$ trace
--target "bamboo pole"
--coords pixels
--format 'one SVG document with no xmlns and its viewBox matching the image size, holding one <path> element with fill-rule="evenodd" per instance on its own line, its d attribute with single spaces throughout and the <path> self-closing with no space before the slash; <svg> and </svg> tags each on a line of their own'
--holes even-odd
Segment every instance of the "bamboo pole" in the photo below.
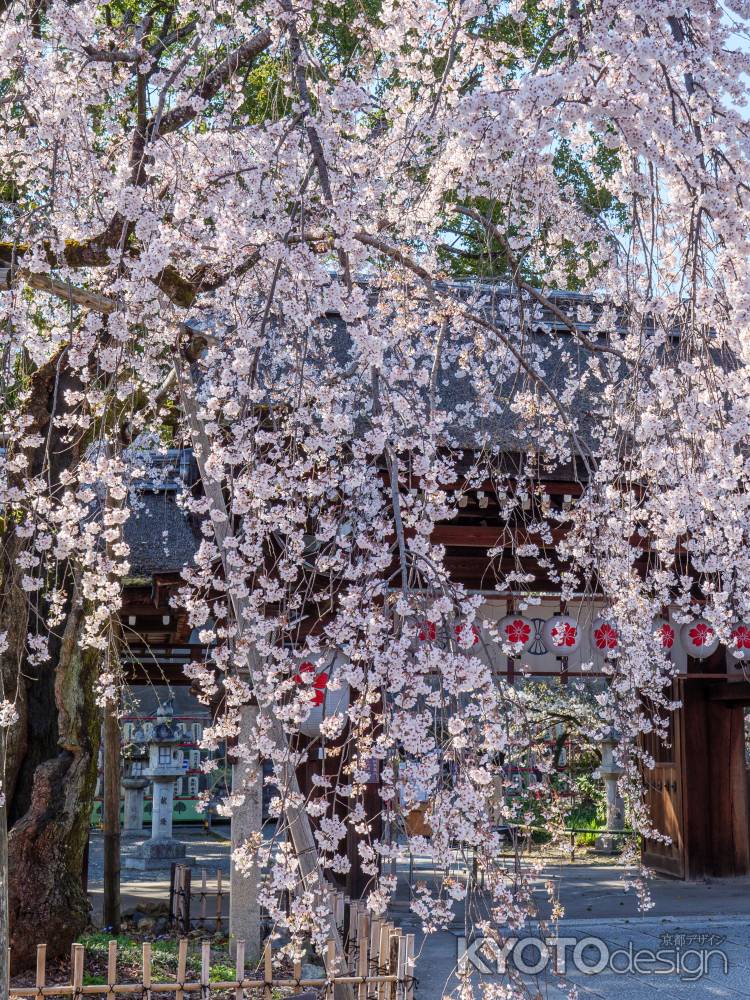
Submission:
<svg viewBox="0 0 750 1000">
<path fill-rule="evenodd" d="M 404 1000 L 406 976 L 407 953 L 406 948 L 406 939 L 399 928 L 397 942 L 396 973 L 398 984 L 397 982 L 396 1000 Z"/>
<path fill-rule="evenodd" d="M 272 989 L 271 984 L 273 980 L 273 976 L 272 953 L 270 940 L 265 942 L 264 951 L 264 988 L 263 992 L 264 1000 L 272 1000 Z"/>
<path fill-rule="evenodd" d="M 327 944 L 326 967 L 329 980 L 333 979 L 336 973 L 336 950 L 334 940 L 329 940 Z M 327 985 L 325 994 L 326 1000 L 332 1000 L 335 988 L 335 984 L 332 990 Z"/>
<path fill-rule="evenodd" d="M 175 1000 L 184 1000 L 184 991 L 181 985 L 185 983 L 187 972 L 187 962 L 188 940 L 182 937 L 179 942 L 178 949 L 177 981 L 178 987 L 175 992 Z"/>
<path fill-rule="evenodd" d="M 368 988 L 386 983 L 392 987 L 397 985 L 396 975 L 364 976 L 341 976 L 332 980 L 318 978 L 302 979 L 274 979 L 268 980 L 244 978 L 240 980 L 209 982 L 209 958 L 201 972 L 201 982 L 186 982 L 150 983 L 148 990 L 150 995 L 163 994 L 177 995 L 190 994 L 200 994 L 201 1000 L 211 993 L 238 990 L 255 992 L 270 989 L 308 988 L 330 990 L 332 981 L 334 986 L 342 984 L 364 988 L 366 998 Z M 137 996 L 141 999 L 144 995 L 144 982 L 135 983 L 79 985 L 77 981 L 66 985 L 35 986 L 14 988 L 10 993 L 10 1000 L 19 1000 L 24 997 L 51 997 L 110 996 L 114 995 Z M 210 949 L 210 942 L 204 942 L 205 946 Z M 331 949 L 335 949 L 335 944 L 330 942 Z"/>
<path fill-rule="evenodd" d="M 380 938 L 378 952 L 378 967 L 376 971 L 379 974 L 388 974 L 389 970 L 390 944 L 391 925 L 385 921 L 380 928 Z M 386 1000 L 385 984 L 381 983 L 378 988 L 377 994 L 378 1000 Z"/>
<path fill-rule="evenodd" d="M 415 939 L 413 934 L 407 934 L 405 937 L 405 988 L 404 994 L 406 1000 L 414 1000 L 414 966 L 415 962 L 414 955 L 414 945 Z"/>
<path fill-rule="evenodd" d="M 74 943 L 72 947 L 71 984 L 74 991 L 74 996 L 80 993 L 83 987 L 84 959 L 84 947 L 78 943 Z"/>
<path fill-rule="evenodd" d="M 83 986 L 79 988 L 69 985 L 60 985 L 48 986 L 40 990 L 35 986 L 14 988 L 10 994 L 10 1000 L 18 1000 L 25 997 L 71 997 L 90 996 L 101 997 L 107 994 L 108 986 L 100 984 Z M 196 982 L 184 984 L 184 994 L 201 994 L 201 1000 L 210 993 L 235 990 L 239 988 L 248 991 L 261 991 L 264 985 L 263 980 L 244 979 L 241 983 L 235 980 L 209 983 L 206 987 Z M 334 985 L 345 985 L 349 987 L 374 986 L 381 982 L 396 983 L 396 976 L 368 977 L 364 979 L 354 976 L 336 978 Z M 143 983 L 125 983 L 115 986 L 116 995 L 134 996 L 141 1000 L 143 993 Z M 151 983 L 151 995 L 163 994 L 174 995 L 176 988 L 175 982 L 168 983 Z M 300 988 L 321 990 L 330 985 L 328 979 L 302 979 L 299 984 Z M 290 979 L 273 979 L 270 984 L 273 989 L 288 989 L 296 984 Z"/>
<path fill-rule="evenodd" d="M 142 972 L 143 1000 L 150 1000 L 151 994 L 152 955 L 152 947 L 150 942 L 143 942 L 142 949 Z"/>
<path fill-rule="evenodd" d="M 369 970 L 369 957 L 368 950 L 369 938 L 368 933 L 369 929 L 366 921 L 360 921 L 358 945 L 357 967 L 356 974 L 363 979 L 367 978 Z M 363 982 L 358 989 L 358 1000 L 367 1000 L 367 987 Z"/>
<path fill-rule="evenodd" d="M 370 930 L 369 959 L 369 968 L 372 975 L 377 975 L 379 960 L 380 931 L 382 920 L 376 917 L 372 919 Z"/>
<path fill-rule="evenodd" d="M 36 966 L 36 973 L 35 978 L 37 989 L 43 989 L 46 984 L 46 944 L 41 944 L 37 946 Z"/>
<path fill-rule="evenodd" d="M 245 940 L 237 940 L 235 946 L 236 950 L 235 961 L 235 972 L 237 980 L 241 983 L 244 978 L 245 954 Z M 243 1000 L 243 989 L 239 986 L 235 992 L 235 1000 Z"/>
<path fill-rule="evenodd" d="M 117 941 L 111 940 L 108 945 L 107 983 L 108 987 L 107 998 L 110 1000 L 115 996 L 115 988 L 117 984 Z"/>
<path fill-rule="evenodd" d="M 200 977 L 201 995 L 202 1000 L 208 1000 L 209 996 L 210 970 L 210 941 L 204 940 L 201 945 L 201 973 Z"/>
</svg>

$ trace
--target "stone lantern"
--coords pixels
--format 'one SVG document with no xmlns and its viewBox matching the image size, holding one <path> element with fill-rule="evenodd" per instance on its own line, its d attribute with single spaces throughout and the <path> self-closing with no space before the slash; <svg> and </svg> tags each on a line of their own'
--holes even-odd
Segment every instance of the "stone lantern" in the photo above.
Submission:
<svg viewBox="0 0 750 1000">
<path fill-rule="evenodd" d="M 149 783 L 147 778 L 143 776 L 142 769 L 147 756 L 145 737 L 140 725 L 133 733 L 131 744 L 126 755 L 126 773 L 122 780 L 122 784 L 124 792 L 124 822 L 122 834 L 123 838 L 133 838 L 143 836 L 143 813 L 145 790 Z"/>
<path fill-rule="evenodd" d="M 614 752 L 619 742 L 619 736 L 615 730 L 611 728 L 605 733 L 601 743 L 602 751 L 602 758 L 600 767 L 594 773 L 594 777 L 603 779 L 605 783 L 607 810 L 607 831 L 613 831 L 624 830 L 624 802 L 618 791 L 618 780 L 624 771 L 615 761 Z M 616 832 L 609 832 L 599 836 L 596 841 L 595 849 L 598 853 L 613 854 L 618 852 L 620 838 Z"/>
<path fill-rule="evenodd" d="M 181 743 L 183 739 L 182 727 L 174 722 L 171 699 L 158 708 L 152 736 L 148 741 L 148 766 L 143 772 L 143 776 L 153 782 L 152 836 L 124 859 L 125 867 L 143 870 L 169 867 L 172 861 L 193 865 L 195 858 L 186 857 L 186 846 L 172 837 L 172 818 L 175 780 L 183 775 Z"/>
</svg>

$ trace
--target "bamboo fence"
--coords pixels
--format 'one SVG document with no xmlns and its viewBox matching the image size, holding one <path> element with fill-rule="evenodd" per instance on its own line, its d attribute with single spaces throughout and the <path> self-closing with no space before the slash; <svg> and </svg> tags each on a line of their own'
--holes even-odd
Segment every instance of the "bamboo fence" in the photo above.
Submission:
<svg viewBox="0 0 750 1000">
<path fill-rule="evenodd" d="M 188 973 L 188 939 L 179 940 L 176 977 L 171 982 L 155 981 L 152 974 L 152 943 L 143 942 L 140 978 L 137 982 L 118 982 L 118 946 L 116 941 L 109 941 L 106 983 L 85 985 L 85 948 L 80 943 L 72 946 L 70 983 L 66 984 L 47 984 L 46 944 L 37 945 L 36 982 L 34 986 L 11 987 L 9 999 L 57 997 L 98 997 L 136 996 L 149 1000 L 164 994 L 172 994 L 176 1000 L 197 996 L 202 1000 L 209 1000 L 218 993 L 233 995 L 235 1000 L 272 1000 L 275 990 L 290 995 L 306 990 L 316 992 L 322 1000 L 333 1000 L 335 987 L 348 985 L 351 989 L 355 1000 L 414 1000 L 414 935 L 405 935 L 391 923 L 371 918 L 363 903 L 352 903 L 351 907 L 345 961 L 331 978 L 303 978 L 301 963 L 295 965 L 291 976 L 274 974 L 272 945 L 268 941 L 264 950 L 262 979 L 246 975 L 244 941 L 238 941 L 236 948 L 235 979 L 227 981 L 211 981 L 211 941 L 202 941 L 200 973 L 197 979 Z M 329 940 L 325 957 L 327 969 L 336 968 L 336 942 Z"/>
<path fill-rule="evenodd" d="M 200 870 L 200 886 L 193 887 L 191 867 L 173 863 L 170 885 L 169 915 L 170 923 L 183 933 L 188 933 L 194 925 L 201 929 L 206 929 L 209 921 L 213 922 L 215 931 L 220 933 L 226 920 L 223 914 L 223 900 L 228 895 L 225 885 L 223 873 L 220 868 L 216 868 L 215 887 L 208 886 L 208 870 L 204 868 Z M 193 900 L 198 900 L 198 911 L 197 915 L 192 906 Z"/>
</svg>

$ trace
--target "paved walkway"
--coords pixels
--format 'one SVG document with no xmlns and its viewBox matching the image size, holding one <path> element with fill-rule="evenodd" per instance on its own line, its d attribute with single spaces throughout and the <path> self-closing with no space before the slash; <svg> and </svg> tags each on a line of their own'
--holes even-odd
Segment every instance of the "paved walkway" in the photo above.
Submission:
<svg viewBox="0 0 750 1000">
<path fill-rule="evenodd" d="M 215 834 L 207 833 L 200 827 L 175 827 L 174 836 L 186 844 L 188 854 L 197 858 L 197 863 L 193 868 L 193 879 L 199 882 L 201 868 L 207 869 L 209 889 L 216 886 L 216 869 L 221 869 L 227 891 L 230 866 L 230 845 L 224 834 L 229 832 L 220 828 Z M 170 867 L 145 873 L 141 871 L 126 868 L 123 862 L 121 869 L 121 908 L 123 912 L 135 908 L 140 901 L 167 903 L 169 898 Z M 103 838 L 100 831 L 92 831 L 90 840 L 88 893 L 92 908 L 92 919 L 97 926 L 101 926 L 103 901 Z M 146 838 L 122 840 L 122 860 L 139 844 Z M 224 902 L 224 913 L 228 915 L 228 890 Z"/>
<path fill-rule="evenodd" d="M 631 871 L 602 860 L 563 865 L 551 863 L 531 883 L 541 916 L 549 914 L 544 883 L 554 881 L 566 914 L 553 933 L 568 940 L 563 945 L 567 987 L 576 986 L 580 1000 L 675 1000 L 685 997 L 700 1000 L 750 1000 L 750 879 L 709 880 L 695 884 L 660 878 L 650 883 L 654 907 L 645 913 L 639 913 L 635 894 L 624 886 Z M 458 988 L 457 967 L 459 953 L 468 949 L 469 957 L 463 959 L 479 999 L 482 985 L 508 983 L 508 976 L 494 973 L 503 957 L 496 950 L 472 941 L 473 929 L 487 912 L 488 900 L 483 892 L 476 892 L 458 910 L 449 930 L 423 938 L 418 921 L 409 909 L 408 860 L 404 855 L 397 867 L 399 890 L 390 916 L 406 931 L 415 933 L 417 941 L 417 1000 L 440 1000 Z M 510 974 L 525 985 L 532 1000 L 557 1000 L 568 995 L 554 972 L 560 951 L 552 941 L 541 942 L 538 929 L 514 935 L 520 940 L 536 934 L 538 941 L 506 947 Z M 214 885 L 216 867 L 229 876 L 229 843 L 195 828 L 178 832 L 198 861 L 193 873 L 207 867 Z M 123 869 L 123 909 L 131 908 L 140 900 L 168 900 L 169 870 L 145 874 Z M 101 835 L 92 834 L 89 885 L 96 923 L 101 921 L 102 874 Z M 415 859 L 412 880 L 429 882 L 438 877 L 425 859 Z M 138 842 L 125 841 L 124 854 Z"/>
<path fill-rule="evenodd" d="M 518 956 L 520 969 L 516 967 L 513 973 L 527 988 L 529 997 L 550 1000 L 567 997 L 572 986 L 577 987 L 580 1000 L 669 1000 L 723 998 L 750 999 L 750 918 L 717 916 L 679 919 L 661 918 L 561 921 L 554 932 L 564 940 L 565 986 L 553 972 L 558 951 L 551 943 L 537 944 L 527 942 L 520 952 L 511 949 L 508 964 L 512 970 Z M 460 980 L 455 973 L 460 941 L 456 933 L 445 932 L 418 940 L 417 989 L 418 1000 L 439 1000 L 458 988 Z M 508 977 L 490 972 L 498 954 L 480 952 L 471 964 L 471 981 L 481 998 L 481 985 L 508 983 Z"/>
<path fill-rule="evenodd" d="M 392 917 L 405 931 L 415 933 L 418 951 L 417 970 L 419 1000 L 439 1000 L 457 990 L 461 963 L 479 998 L 483 995 L 480 987 L 509 982 L 509 976 L 524 984 L 532 1000 L 556 1000 L 567 996 L 571 986 L 576 986 L 580 1000 L 672 1000 L 683 997 L 704 998 L 750 998 L 750 879 L 721 879 L 692 883 L 660 878 L 650 881 L 653 909 L 639 913 L 636 896 L 624 883 L 635 872 L 600 860 L 593 863 L 549 864 L 540 875 L 530 880 L 541 918 L 550 915 L 545 883 L 553 882 L 566 914 L 546 938 L 536 925 L 529 931 L 507 932 L 501 947 L 472 939 L 478 922 L 488 913 L 489 899 L 479 890 L 458 908 L 449 930 L 425 938 L 409 907 L 406 884 L 400 879 L 399 894 Z M 425 858 L 417 862 L 414 879 L 430 883 L 434 874 Z M 563 964 L 567 986 L 559 987 L 560 977 L 555 974 L 557 961 Z"/>
</svg>

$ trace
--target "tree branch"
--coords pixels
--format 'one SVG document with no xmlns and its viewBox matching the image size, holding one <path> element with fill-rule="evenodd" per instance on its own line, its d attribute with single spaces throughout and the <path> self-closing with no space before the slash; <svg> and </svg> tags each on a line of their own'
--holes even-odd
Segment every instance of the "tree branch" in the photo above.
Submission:
<svg viewBox="0 0 750 1000">
<path fill-rule="evenodd" d="M 47 274 L 41 274 L 30 272 L 20 272 L 20 278 L 30 288 L 44 291 L 93 311 L 108 314 L 114 312 L 117 307 L 117 302 L 113 299 L 54 278 Z M 0 290 L 10 290 L 13 284 L 13 276 L 10 268 L 0 268 Z"/>
<path fill-rule="evenodd" d="M 193 90 L 191 98 L 207 102 L 216 96 L 223 85 L 234 76 L 237 71 L 255 58 L 271 44 L 272 37 L 270 29 L 266 28 L 253 36 L 231 53 L 208 74 L 200 85 Z M 198 113 L 191 102 L 170 110 L 159 122 L 153 117 L 146 127 L 147 141 L 153 141 L 157 134 L 164 135 L 175 131 L 196 117 Z"/>
</svg>

